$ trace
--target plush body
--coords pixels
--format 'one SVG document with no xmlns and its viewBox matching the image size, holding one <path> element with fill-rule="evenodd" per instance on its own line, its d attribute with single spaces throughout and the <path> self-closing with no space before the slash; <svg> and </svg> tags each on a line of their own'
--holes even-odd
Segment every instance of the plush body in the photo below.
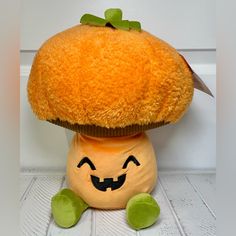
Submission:
<svg viewBox="0 0 236 236">
<path fill-rule="evenodd" d="M 85 210 L 89 207 L 104 209 L 126 209 L 126 213 L 127 221 L 132 228 L 137 229 L 144 228 L 154 224 L 160 213 L 160 209 L 155 199 L 149 194 L 153 189 L 157 180 L 157 166 L 155 154 L 151 144 L 145 133 L 141 133 L 129 136 L 108 138 L 100 138 L 87 136 L 76 133 L 72 142 L 68 156 L 67 169 L 67 180 L 69 189 L 63 189 L 52 198 L 52 211 L 55 221 L 59 226 L 67 228 L 76 224 Z"/>
<path fill-rule="evenodd" d="M 142 192 L 149 193 L 152 191 L 156 183 L 157 177 L 157 167 L 155 154 L 151 144 L 148 138 L 144 133 L 141 133 L 136 135 L 112 138 L 97 138 L 76 134 L 72 142 L 68 156 L 67 169 L 67 176 L 68 186 L 90 206 L 95 208 L 108 209 L 120 209 L 125 208 L 129 199 L 137 194 Z M 77 167 L 80 162 L 81 166 Z"/>
</svg>

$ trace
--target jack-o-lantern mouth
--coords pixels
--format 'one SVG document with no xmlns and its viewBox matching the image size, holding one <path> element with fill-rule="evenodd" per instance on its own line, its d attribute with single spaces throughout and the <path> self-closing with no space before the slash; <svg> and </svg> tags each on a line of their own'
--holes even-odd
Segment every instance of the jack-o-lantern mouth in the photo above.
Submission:
<svg viewBox="0 0 236 236">
<path fill-rule="evenodd" d="M 112 191 L 120 188 L 124 183 L 126 179 L 126 174 L 124 174 L 119 176 L 117 181 L 113 181 L 113 178 L 104 178 L 104 181 L 102 182 L 100 182 L 100 178 L 96 176 L 92 175 L 91 174 L 91 179 L 93 184 L 95 188 L 101 191 L 105 191 L 108 189 L 106 188 L 111 188 Z"/>
</svg>

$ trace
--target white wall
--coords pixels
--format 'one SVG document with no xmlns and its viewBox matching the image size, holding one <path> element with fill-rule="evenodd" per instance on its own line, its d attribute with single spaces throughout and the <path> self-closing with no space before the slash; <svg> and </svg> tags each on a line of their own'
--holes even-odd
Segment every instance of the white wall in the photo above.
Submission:
<svg viewBox="0 0 236 236">
<path fill-rule="evenodd" d="M 65 166 L 66 156 L 68 149 L 68 142 L 65 134 L 65 130 L 58 127 L 50 124 L 47 122 L 40 121 L 36 118 L 32 112 L 28 102 L 27 95 L 27 90 L 26 88 L 28 79 L 28 75 L 26 76 L 21 76 L 20 91 L 20 163 L 22 168 L 57 168 L 61 168 Z"/>
<path fill-rule="evenodd" d="M 174 125 L 170 125 L 149 131 L 148 133 L 152 140 L 159 163 L 159 167 L 161 170 L 192 169 L 216 169 L 216 97 L 214 98 L 210 97 L 203 93 L 195 89 L 193 100 L 189 110 L 185 115 L 180 122 Z M 201 77 L 212 91 L 215 97 L 216 93 L 216 79 L 215 75 L 203 75 L 202 73 Z"/>
<path fill-rule="evenodd" d="M 215 0 L 127 0 L 72 0 L 68 1 L 62 0 L 22 0 L 21 35 L 21 50 L 37 50 L 44 40 L 56 33 L 74 25 L 79 24 L 80 17 L 85 13 L 91 13 L 102 17 L 105 9 L 112 7 L 118 7 L 122 9 L 124 13 L 124 18 L 138 20 L 142 23 L 142 28 L 148 31 L 172 44 L 175 48 L 182 49 L 204 49 L 215 48 Z"/>
</svg>

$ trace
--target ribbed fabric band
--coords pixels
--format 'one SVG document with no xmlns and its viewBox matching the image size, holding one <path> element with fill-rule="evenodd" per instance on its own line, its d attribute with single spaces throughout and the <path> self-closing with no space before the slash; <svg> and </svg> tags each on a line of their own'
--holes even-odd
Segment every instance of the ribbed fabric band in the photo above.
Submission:
<svg viewBox="0 0 236 236">
<path fill-rule="evenodd" d="M 156 128 L 164 125 L 169 124 L 169 122 L 165 122 L 163 121 L 155 123 L 151 123 L 146 125 L 136 125 L 138 124 L 128 126 L 121 128 L 122 127 L 112 128 L 107 128 L 94 125 L 90 125 L 70 124 L 70 123 L 66 121 L 62 121 L 58 119 L 56 120 L 48 120 L 49 122 L 63 127 L 79 133 L 91 136 L 98 137 L 108 137 L 125 136 L 134 134 L 146 131 L 146 130 Z"/>
</svg>

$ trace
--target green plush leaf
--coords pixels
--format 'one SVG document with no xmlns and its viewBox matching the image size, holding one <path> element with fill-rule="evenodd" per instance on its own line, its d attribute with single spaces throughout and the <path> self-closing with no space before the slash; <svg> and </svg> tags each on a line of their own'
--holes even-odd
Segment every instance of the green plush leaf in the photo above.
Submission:
<svg viewBox="0 0 236 236">
<path fill-rule="evenodd" d="M 82 24 L 84 24 L 96 26 L 105 26 L 108 22 L 108 21 L 99 17 L 89 14 L 85 14 L 81 17 L 80 22 Z"/>
<path fill-rule="evenodd" d="M 110 22 L 111 21 L 121 21 L 122 19 L 122 13 L 121 9 L 109 8 L 111 9 L 107 9 L 104 14 L 105 15 L 105 19 Z"/>
<path fill-rule="evenodd" d="M 131 21 L 129 22 L 130 28 L 130 29 L 137 30 L 137 31 L 141 31 L 141 26 L 140 22 L 136 21 Z"/>
<path fill-rule="evenodd" d="M 121 21 L 111 21 L 110 23 L 114 28 L 124 30 L 129 30 L 130 28 L 129 21 L 127 20 L 123 20 Z"/>
</svg>

